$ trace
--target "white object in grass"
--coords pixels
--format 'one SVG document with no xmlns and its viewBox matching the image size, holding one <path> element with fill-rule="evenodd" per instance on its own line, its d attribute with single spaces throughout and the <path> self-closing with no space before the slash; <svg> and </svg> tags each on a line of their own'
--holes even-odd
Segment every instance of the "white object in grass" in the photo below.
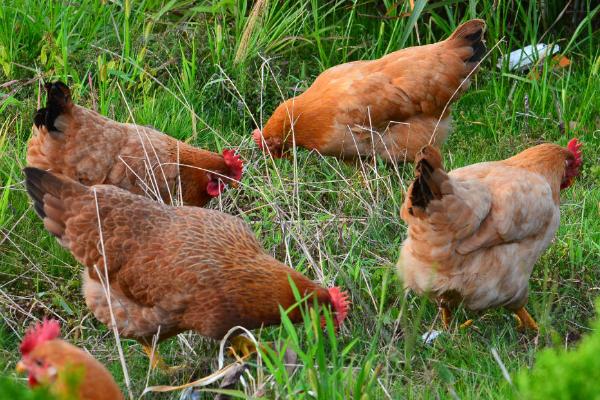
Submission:
<svg viewBox="0 0 600 400">
<path fill-rule="evenodd" d="M 505 61 L 508 56 L 508 66 L 509 71 L 526 69 L 531 67 L 539 60 L 541 60 L 548 56 L 550 56 L 560 51 L 560 47 L 556 44 L 551 46 L 541 43 L 536 45 L 529 45 L 521 49 L 513 51 L 507 56 L 502 57 L 498 60 L 497 67 L 501 68 Z"/>
<path fill-rule="evenodd" d="M 422 336 L 422 340 L 423 340 L 425 344 L 429 345 L 429 344 L 433 343 L 442 332 L 443 331 L 434 330 L 433 330 L 425 332 Z"/>
</svg>

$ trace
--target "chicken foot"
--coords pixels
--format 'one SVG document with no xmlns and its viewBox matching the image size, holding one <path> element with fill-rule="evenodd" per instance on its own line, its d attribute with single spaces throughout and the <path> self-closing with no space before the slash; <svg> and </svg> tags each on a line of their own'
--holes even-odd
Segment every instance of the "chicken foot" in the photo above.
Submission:
<svg viewBox="0 0 600 400">
<path fill-rule="evenodd" d="M 239 335 L 234 337 L 230 340 L 230 346 L 228 347 L 228 351 L 229 355 L 237 359 L 241 360 L 245 360 L 253 354 L 257 352 L 256 344 L 252 340 L 247 337 L 243 335 Z"/>
<path fill-rule="evenodd" d="M 160 354 L 157 348 L 153 349 L 153 347 L 148 345 L 142 345 L 143 350 L 150 360 L 151 364 L 151 368 L 154 369 L 158 368 L 164 372 L 169 374 L 174 373 L 182 369 L 184 366 L 168 366 Z"/>
<path fill-rule="evenodd" d="M 515 315 L 518 321 L 517 329 L 530 329 L 536 331 L 540 330 L 535 320 L 531 316 L 528 312 L 525 307 L 522 307 L 516 311 L 515 310 Z"/>
<path fill-rule="evenodd" d="M 452 319 L 452 312 L 448 306 L 447 304 L 441 303 L 438 305 L 441 315 L 442 323 L 445 330 L 448 330 Z M 469 319 L 463 323 L 458 327 L 462 329 L 463 329 L 467 328 L 473 324 L 473 319 Z"/>
</svg>

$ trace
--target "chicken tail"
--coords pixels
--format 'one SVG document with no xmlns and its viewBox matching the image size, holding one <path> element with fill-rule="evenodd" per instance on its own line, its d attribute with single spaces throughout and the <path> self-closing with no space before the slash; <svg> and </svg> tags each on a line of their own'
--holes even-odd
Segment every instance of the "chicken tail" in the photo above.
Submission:
<svg viewBox="0 0 600 400">
<path fill-rule="evenodd" d="M 84 186 L 72 180 L 41 169 L 31 167 L 27 167 L 23 170 L 26 176 L 25 184 L 28 193 L 33 201 L 34 209 L 37 214 L 43 220 L 45 227 L 51 234 L 60 239 L 65 234 L 65 214 L 64 197 L 78 193 L 85 194 L 88 189 Z"/>
<path fill-rule="evenodd" d="M 419 152 L 416 157 L 415 179 L 409 191 L 409 195 L 410 204 L 408 210 L 411 215 L 416 216 L 425 212 L 427 207 L 431 201 L 441 199 L 443 195 L 442 184 L 449 179 L 443 168 L 441 154 L 436 148 L 430 145 L 425 145 Z"/>
<path fill-rule="evenodd" d="M 53 135 L 61 135 L 66 127 L 64 119 L 58 117 L 70 117 L 71 111 L 73 106 L 70 89 L 63 82 L 58 81 L 51 83 L 46 83 L 45 88 L 47 92 L 47 98 L 46 107 L 38 109 L 34 117 L 34 123 L 37 127 L 46 126 L 49 133 Z"/>
<path fill-rule="evenodd" d="M 463 60 L 471 66 L 471 68 L 475 68 L 482 59 L 486 52 L 486 48 L 484 39 L 484 35 L 486 27 L 485 21 L 478 19 L 474 19 L 464 23 L 457 28 L 445 42 L 447 46 L 458 49 L 465 48 L 470 48 L 472 52 L 464 52 Z"/>
</svg>

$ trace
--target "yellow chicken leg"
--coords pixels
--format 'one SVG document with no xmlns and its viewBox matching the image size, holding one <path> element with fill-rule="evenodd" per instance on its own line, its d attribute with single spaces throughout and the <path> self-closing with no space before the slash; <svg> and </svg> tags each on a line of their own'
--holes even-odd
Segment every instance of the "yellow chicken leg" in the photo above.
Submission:
<svg viewBox="0 0 600 400">
<path fill-rule="evenodd" d="M 257 352 L 256 345 L 252 340 L 247 337 L 242 335 L 238 335 L 229 340 L 231 345 L 228 348 L 228 354 L 238 359 L 245 360 L 253 354 Z"/>
<path fill-rule="evenodd" d="M 465 329 L 469 327 L 473 324 L 473 320 L 471 319 L 469 319 L 463 323 L 459 326 L 461 329 Z"/>
<path fill-rule="evenodd" d="M 439 309 L 441 313 L 441 318 L 444 329 L 449 329 L 452 317 L 452 313 L 451 311 L 446 304 L 439 304 Z"/>
<path fill-rule="evenodd" d="M 447 304 L 441 303 L 439 305 L 439 309 L 441 313 L 441 317 L 443 326 L 445 330 L 449 329 L 449 327 L 451 323 L 452 317 L 452 313 L 450 309 Z M 473 324 L 473 320 L 469 319 L 460 325 L 459 328 L 464 329 L 469 327 Z"/>
<path fill-rule="evenodd" d="M 540 330 L 539 329 L 538 325 L 525 308 L 524 306 L 515 312 L 518 322 L 517 329 L 530 329 L 536 331 Z"/>
<path fill-rule="evenodd" d="M 150 360 L 151 364 L 151 367 L 153 370 L 157 368 L 167 373 L 174 373 L 182 369 L 184 366 L 168 366 L 162 357 L 159 353 L 156 347 L 153 352 L 153 346 L 142 345 L 143 350 Z"/>
</svg>

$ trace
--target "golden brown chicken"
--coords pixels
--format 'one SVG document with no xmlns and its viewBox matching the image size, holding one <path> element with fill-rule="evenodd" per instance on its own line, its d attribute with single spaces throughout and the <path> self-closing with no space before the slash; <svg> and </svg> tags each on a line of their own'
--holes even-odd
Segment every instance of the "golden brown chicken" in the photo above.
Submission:
<svg viewBox="0 0 600 400">
<path fill-rule="evenodd" d="M 42 323 L 34 325 L 26 334 L 20 346 L 22 357 L 17 366 L 17 371 L 27 373 L 30 386 L 35 387 L 39 385 L 49 387 L 50 392 L 62 399 L 64 398 L 86 400 L 118 400 L 124 398 L 118 386 L 109 372 L 104 366 L 89 354 L 67 342 L 59 339 L 60 326 L 57 320 L 46 320 Z"/>
<path fill-rule="evenodd" d="M 137 194 L 145 194 L 172 204 L 179 196 L 186 205 L 203 206 L 213 197 L 218 196 L 224 189 L 226 183 L 236 186 L 242 175 L 242 162 L 233 150 L 224 150 L 222 155 L 193 147 L 149 127 L 113 121 L 93 111 L 73 104 L 69 88 L 61 82 L 47 83 L 47 106 L 37 111 L 33 128 L 33 135 L 28 144 L 27 161 L 29 166 L 48 170 L 65 175 L 85 185 L 112 184 Z"/>
<path fill-rule="evenodd" d="M 241 219 L 213 210 L 191 207 L 174 207 L 162 204 L 109 185 L 84 186 L 70 179 L 35 168 L 25 168 L 26 185 L 37 213 L 43 219 L 46 229 L 87 268 L 83 274 L 83 291 L 87 305 L 100 321 L 111 326 L 110 310 L 104 287 L 108 287 L 112 309 L 120 335 L 139 340 L 148 352 L 154 334 L 160 333 L 161 340 L 191 329 L 210 338 L 221 339 L 234 325 L 252 329 L 281 322 L 279 306 L 286 310 L 297 303 L 288 279 L 293 281 L 300 294 L 308 297 L 309 306 L 315 298 L 319 304 L 330 306 L 335 314 L 335 325 L 341 324 L 348 311 L 347 295 L 335 287 L 326 289 L 266 254 L 248 226 Z M 297 307 L 288 313 L 293 323 L 301 320 L 301 311 Z"/>
<path fill-rule="evenodd" d="M 566 148 L 553 144 L 543 144 L 530 148 L 507 160 L 474 164 L 447 173 L 443 170 L 441 154 L 431 146 L 424 147 L 417 157 L 416 178 L 409 188 L 406 200 L 401 209 L 401 217 L 408 225 L 408 236 L 402 246 L 398 269 L 405 286 L 420 294 L 427 294 L 436 299 L 441 309 L 444 325 L 448 326 L 451 314 L 450 309 L 462 302 L 467 309 L 476 311 L 496 307 L 504 307 L 516 313 L 521 325 L 537 330 L 537 325 L 525 309 L 528 297 L 528 282 L 535 263 L 552 241 L 560 221 L 559 190 L 569 187 L 579 172 L 582 161 L 581 144 L 574 138 Z"/>
<path fill-rule="evenodd" d="M 262 130 L 256 129 L 253 133 L 254 140 L 259 147 L 269 151 L 275 157 L 279 157 L 294 145 L 316 150 L 321 154 L 349 159 L 358 157 L 378 155 L 387 161 L 396 162 L 413 161 L 416 153 L 427 143 L 439 148 L 449 134 L 450 120 L 450 105 L 467 87 L 486 51 L 483 36 L 486 25 L 483 20 L 472 20 L 460 25 L 448 39 L 434 44 L 408 48 L 391 53 L 377 60 L 352 62 L 336 66 L 323 72 L 306 92 L 279 105 Z"/>
</svg>

